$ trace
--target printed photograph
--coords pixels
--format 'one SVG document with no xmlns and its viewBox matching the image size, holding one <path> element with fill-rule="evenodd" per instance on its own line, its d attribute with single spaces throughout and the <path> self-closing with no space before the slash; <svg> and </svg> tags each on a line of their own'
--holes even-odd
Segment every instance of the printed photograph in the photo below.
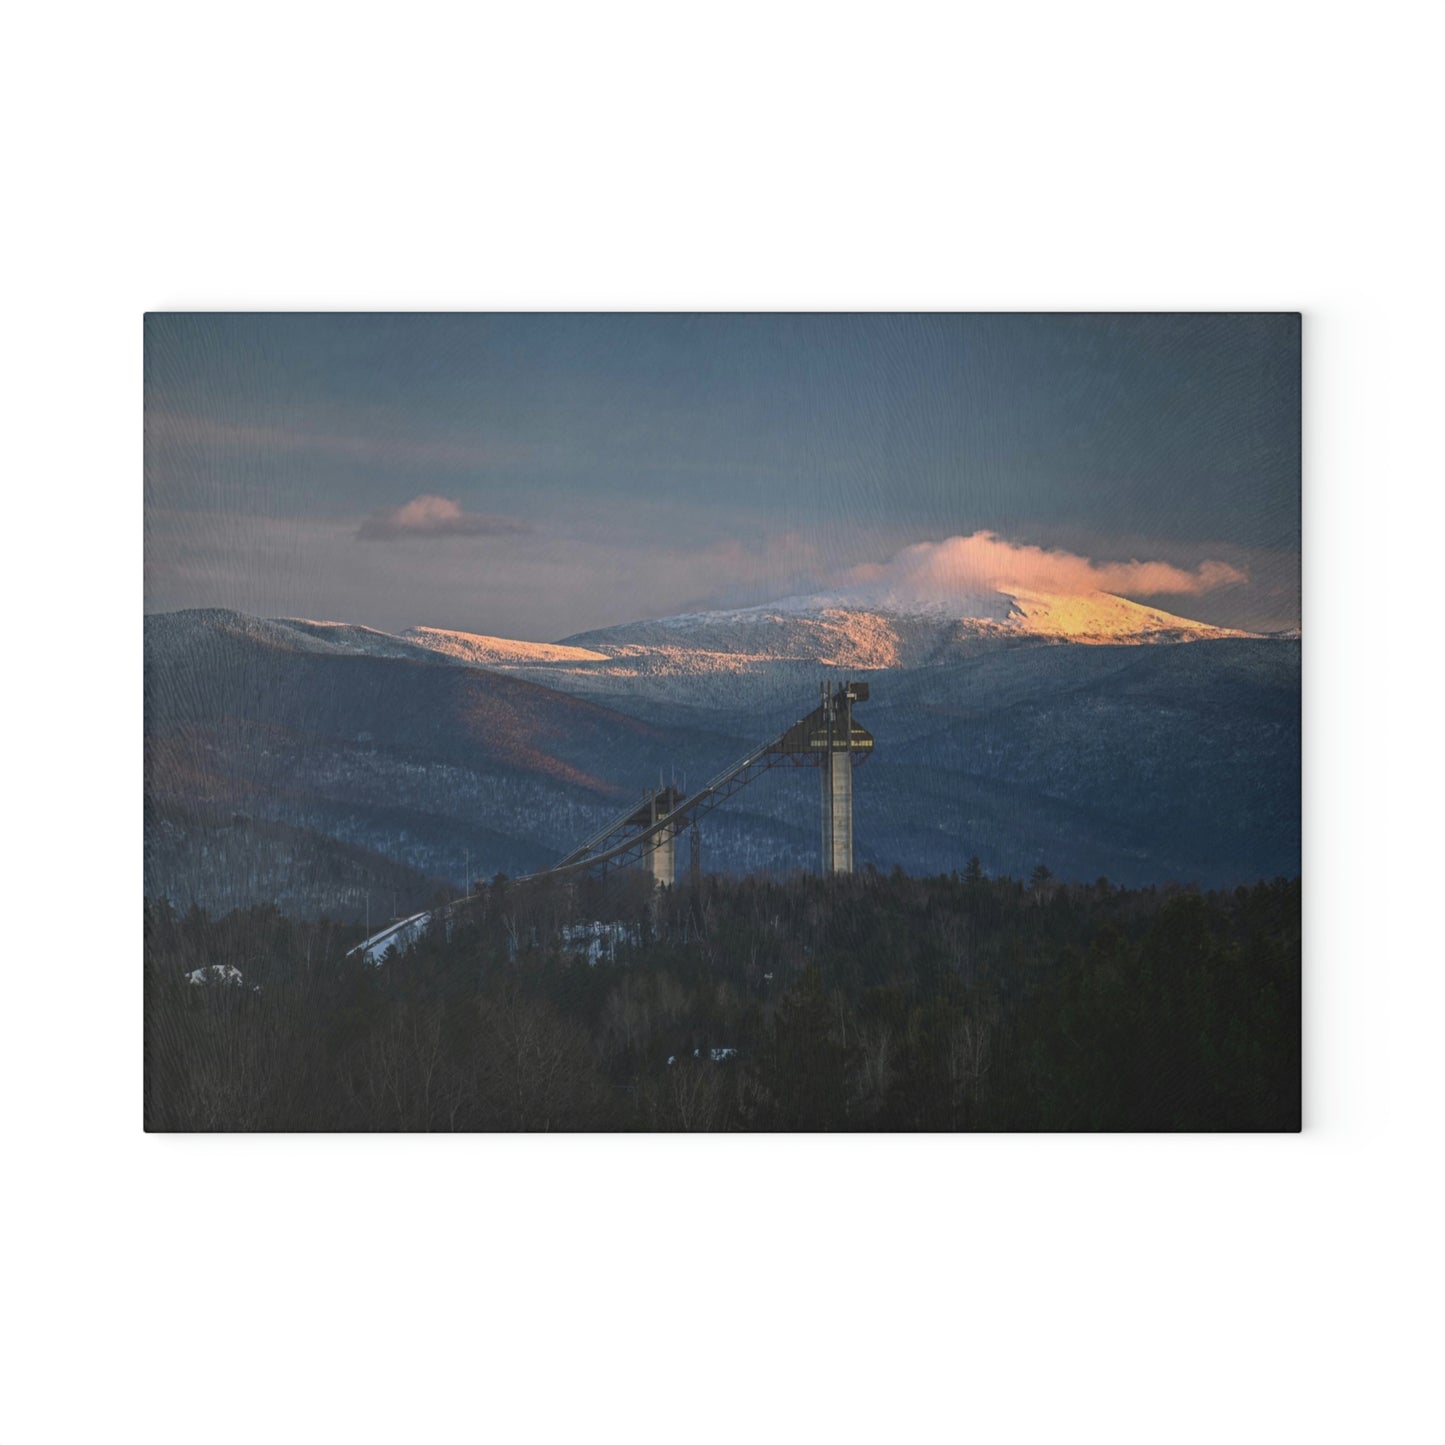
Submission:
<svg viewBox="0 0 1445 1445">
<path fill-rule="evenodd" d="M 148 1131 L 1293 1132 L 1301 1127 L 1301 319 L 1297 313 L 768 313 L 151 313 L 144 321 L 144 1126 Z"/>
</svg>

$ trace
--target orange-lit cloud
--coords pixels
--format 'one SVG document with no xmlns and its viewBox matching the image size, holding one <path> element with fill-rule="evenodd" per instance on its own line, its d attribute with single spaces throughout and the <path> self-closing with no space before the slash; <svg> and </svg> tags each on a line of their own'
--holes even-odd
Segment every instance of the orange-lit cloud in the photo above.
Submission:
<svg viewBox="0 0 1445 1445">
<path fill-rule="evenodd" d="M 1097 562 L 1070 552 L 1012 543 L 989 531 L 906 547 L 886 564 L 863 564 L 846 575 L 848 584 L 938 600 L 951 595 L 1017 590 L 1076 596 L 1097 591 L 1128 595 L 1200 594 L 1249 581 L 1248 574 L 1222 561 L 1207 560 L 1191 571 L 1162 561 Z"/>
<path fill-rule="evenodd" d="M 511 518 L 466 512 L 455 500 L 423 493 L 400 507 L 374 513 L 363 522 L 357 533 L 357 538 L 369 540 L 387 540 L 418 537 L 485 536 L 514 535 L 531 531 L 527 524 Z"/>
</svg>

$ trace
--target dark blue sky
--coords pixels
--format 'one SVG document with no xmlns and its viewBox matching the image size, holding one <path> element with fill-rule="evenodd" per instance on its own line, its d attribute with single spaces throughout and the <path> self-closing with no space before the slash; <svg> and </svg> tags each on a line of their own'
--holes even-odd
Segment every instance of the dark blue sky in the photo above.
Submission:
<svg viewBox="0 0 1445 1445">
<path fill-rule="evenodd" d="M 193 315 L 151 315 L 146 322 L 147 610 L 216 604 L 264 614 L 341 618 L 387 628 L 423 623 L 539 639 L 706 603 L 750 602 L 814 587 L 856 563 L 883 562 L 905 545 L 989 529 L 1009 541 L 1064 548 L 1098 561 L 1161 560 L 1190 570 L 1211 559 L 1247 572 L 1250 580 L 1184 598 L 1161 594 L 1143 600 L 1210 621 L 1260 628 L 1298 623 L 1300 327 L 1295 315 Z"/>
</svg>

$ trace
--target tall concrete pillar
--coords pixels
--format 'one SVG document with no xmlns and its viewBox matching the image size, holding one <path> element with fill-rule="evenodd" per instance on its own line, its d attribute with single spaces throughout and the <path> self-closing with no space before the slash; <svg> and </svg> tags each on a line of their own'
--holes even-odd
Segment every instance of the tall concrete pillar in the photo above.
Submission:
<svg viewBox="0 0 1445 1445">
<path fill-rule="evenodd" d="M 675 883 L 675 851 L 676 827 L 669 825 L 656 834 L 652 839 L 646 853 L 647 864 L 655 883 L 671 886 Z M 671 791 L 661 790 L 650 794 L 646 817 L 652 825 L 667 816 L 675 804 L 675 796 Z"/>
<path fill-rule="evenodd" d="M 852 783 L 852 763 L 848 751 L 826 753 L 821 769 L 822 779 L 822 862 L 824 873 L 851 873 L 853 864 Z"/>
<path fill-rule="evenodd" d="M 826 874 L 851 873 L 853 865 L 852 782 L 852 751 L 854 744 L 852 705 L 855 699 L 867 700 L 867 686 L 844 684 L 835 691 L 832 683 L 823 684 L 821 777 L 822 791 L 822 871 Z"/>
<path fill-rule="evenodd" d="M 676 831 L 674 827 L 669 825 L 656 835 L 648 855 L 650 869 L 655 883 L 671 886 L 675 883 L 675 843 Z"/>
</svg>

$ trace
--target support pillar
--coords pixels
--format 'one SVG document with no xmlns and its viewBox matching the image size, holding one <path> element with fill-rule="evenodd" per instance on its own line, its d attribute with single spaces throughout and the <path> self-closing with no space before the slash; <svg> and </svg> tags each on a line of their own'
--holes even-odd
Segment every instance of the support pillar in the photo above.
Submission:
<svg viewBox="0 0 1445 1445">
<path fill-rule="evenodd" d="M 860 684 L 856 692 L 853 685 L 845 683 L 835 691 L 832 682 L 822 685 L 822 713 L 824 721 L 824 745 L 821 757 L 822 805 L 822 870 L 824 874 L 851 873 L 853 865 L 852 816 L 852 751 L 853 745 L 852 704 L 856 697 L 866 700 L 867 688 Z"/>
<path fill-rule="evenodd" d="M 655 883 L 670 886 L 675 883 L 675 828 L 669 825 L 658 834 L 649 853 L 649 864 Z"/>
<path fill-rule="evenodd" d="M 647 853 L 647 862 L 655 883 L 660 885 L 673 886 L 675 882 L 675 849 L 676 827 L 669 824 L 656 834 Z M 650 798 L 650 815 L 653 823 L 666 816 L 673 806 L 672 795 L 659 791 Z"/>
<path fill-rule="evenodd" d="M 822 818 L 823 824 L 822 857 L 824 873 L 851 873 L 853 869 L 852 770 L 851 758 L 847 751 L 826 753 L 820 770 L 822 778 Z"/>
</svg>

